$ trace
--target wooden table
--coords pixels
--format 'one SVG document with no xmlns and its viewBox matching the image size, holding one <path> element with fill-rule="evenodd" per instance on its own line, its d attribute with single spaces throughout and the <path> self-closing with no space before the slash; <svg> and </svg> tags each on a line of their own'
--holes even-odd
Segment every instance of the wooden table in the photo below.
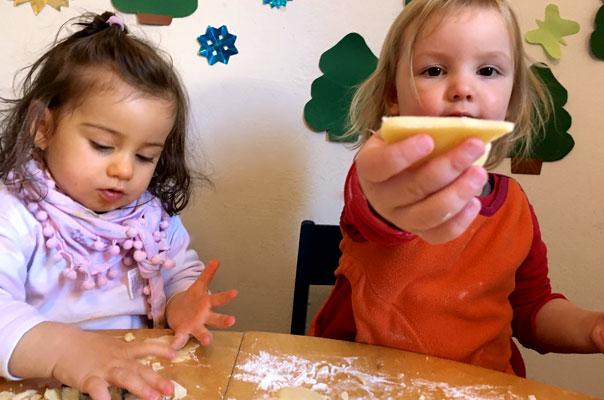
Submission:
<svg viewBox="0 0 604 400">
<path fill-rule="evenodd" d="M 215 331 L 211 346 L 195 348 L 193 358 L 175 365 L 163 360 L 160 374 L 181 384 L 188 389 L 187 399 L 205 399 L 244 400 L 267 399 L 275 395 L 279 389 L 286 387 L 305 387 L 332 399 L 342 400 L 345 391 L 349 399 L 511 399 L 539 400 L 548 399 L 588 399 L 592 398 L 541 383 L 469 365 L 388 348 L 319 338 L 260 332 L 231 332 Z M 41 381 L 5 382 L 0 382 L 0 391 L 11 389 L 15 392 L 41 387 Z M 166 330 L 132 330 L 137 340 L 171 334 Z M 107 331 L 108 334 L 123 336 L 128 331 Z"/>
</svg>

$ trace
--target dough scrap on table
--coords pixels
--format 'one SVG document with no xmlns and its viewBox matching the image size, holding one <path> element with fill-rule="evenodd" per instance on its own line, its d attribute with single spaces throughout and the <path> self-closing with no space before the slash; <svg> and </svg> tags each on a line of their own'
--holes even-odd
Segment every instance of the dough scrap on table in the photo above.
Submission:
<svg viewBox="0 0 604 400">
<path fill-rule="evenodd" d="M 199 342 L 191 338 L 184 347 L 177 351 L 176 357 L 169 362 L 174 363 L 180 363 L 192 359 L 192 356 L 197 348 L 200 346 Z M 145 339 L 145 342 L 157 342 L 165 344 L 169 344 L 172 343 L 174 336 L 172 335 L 166 335 L 155 338 L 151 338 Z"/>
<path fill-rule="evenodd" d="M 129 332 L 125 334 L 123 338 L 126 342 L 130 342 L 134 340 L 135 338 L 134 334 L 130 332 Z"/>
<path fill-rule="evenodd" d="M 285 387 L 280 389 L 277 393 L 277 397 L 273 397 L 268 400 L 328 400 L 329 397 L 324 396 L 312 390 L 302 387 Z"/>
</svg>

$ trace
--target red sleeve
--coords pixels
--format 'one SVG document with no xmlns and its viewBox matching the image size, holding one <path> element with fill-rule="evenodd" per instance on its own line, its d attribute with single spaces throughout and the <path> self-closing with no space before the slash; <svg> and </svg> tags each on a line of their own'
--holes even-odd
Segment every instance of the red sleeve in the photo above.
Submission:
<svg viewBox="0 0 604 400">
<path fill-rule="evenodd" d="M 535 319 L 542 306 L 554 298 L 565 298 L 562 294 L 553 293 L 548 275 L 547 254 L 547 249 L 541 238 L 538 222 L 533 209 L 529 203 L 534 232 L 532 245 L 527 257 L 516 273 L 516 286 L 509 298 L 513 311 L 513 317 L 512 326 L 514 335 L 520 342 L 524 346 L 543 353 L 535 337 Z"/>
<path fill-rule="evenodd" d="M 409 241 L 416 237 L 414 234 L 404 231 L 393 226 L 374 213 L 361 190 L 356 168 L 356 162 L 354 162 L 349 171 L 346 181 L 344 193 L 345 203 L 340 222 L 342 230 L 354 241 L 367 241 L 385 246 L 392 246 L 401 244 Z"/>
</svg>

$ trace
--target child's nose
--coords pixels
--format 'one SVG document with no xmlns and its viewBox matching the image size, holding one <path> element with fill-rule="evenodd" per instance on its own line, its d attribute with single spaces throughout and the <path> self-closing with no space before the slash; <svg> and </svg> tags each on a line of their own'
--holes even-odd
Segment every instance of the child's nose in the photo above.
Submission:
<svg viewBox="0 0 604 400">
<path fill-rule="evenodd" d="M 107 173 L 110 177 L 114 177 L 120 180 L 128 180 L 132 178 L 133 170 L 134 169 L 132 160 L 130 160 L 130 157 L 120 155 L 112 159 L 107 169 Z"/>
<path fill-rule="evenodd" d="M 470 79 L 462 75 L 454 77 L 453 78 L 449 86 L 449 91 L 448 96 L 451 101 L 460 101 L 464 100 L 469 101 L 473 100 L 473 96 L 474 96 L 472 84 Z"/>
</svg>

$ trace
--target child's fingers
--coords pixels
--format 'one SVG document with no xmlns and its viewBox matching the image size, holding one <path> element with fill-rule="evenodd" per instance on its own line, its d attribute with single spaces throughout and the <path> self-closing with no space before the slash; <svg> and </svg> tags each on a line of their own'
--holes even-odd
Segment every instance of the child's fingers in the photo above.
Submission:
<svg viewBox="0 0 604 400">
<path fill-rule="evenodd" d="M 101 378 L 95 375 L 86 380 L 80 390 L 85 393 L 88 393 L 90 397 L 94 400 L 110 400 L 110 395 L 108 391 L 109 384 Z"/>
<path fill-rule="evenodd" d="M 159 393 L 164 396 L 171 396 L 174 390 L 174 386 L 172 382 L 163 377 L 152 369 L 147 367 L 140 368 L 139 375 L 151 388 Z"/>
<path fill-rule="evenodd" d="M 213 308 L 219 307 L 225 305 L 235 298 L 238 293 L 236 289 L 231 289 L 231 290 L 210 295 L 209 297 L 210 303 L 210 307 Z"/>
<path fill-rule="evenodd" d="M 235 317 L 233 316 L 216 313 L 210 313 L 207 318 L 205 324 L 206 325 L 218 328 L 227 328 L 233 326 L 235 323 Z"/>
<path fill-rule="evenodd" d="M 417 161 L 431 153 L 434 147 L 434 143 L 431 137 L 423 134 L 419 134 L 399 142 L 391 144 L 387 144 L 380 138 L 374 135 L 364 144 L 356 159 L 358 173 L 360 178 L 376 183 L 385 181 L 398 174 L 410 166 Z"/>
<path fill-rule="evenodd" d="M 480 199 L 474 198 L 457 214 L 444 223 L 433 229 L 418 233 L 419 236 L 427 242 L 435 244 L 447 242 L 461 235 L 469 226 L 474 220 L 480 211 L 481 207 Z"/>
<path fill-rule="evenodd" d="M 146 380 L 142 378 L 136 370 L 129 368 L 114 368 L 110 370 L 109 380 L 113 385 L 124 388 L 134 395 L 146 400 L 151 399 L 155 400 L 160 398 L 160 393 L 149 385 Z M 151 371 L 155 373 L 152 369 Z"/>
<path fill-rule="evenodd" d="M 142 341 L 144 342 L 133 344 L 127 344 L 128 355 L 130 359 L 139 359 L 144 358 L 148 356 L 153 356 L 166 359 L 173 359 L 175 356 L 175 351 L 168 345 L 161 343 L 148 341 Z"/>
<path fill-rule="evenodd" d="M 408 205 L 423 200 L 428 196 L 445 188 L 460 177 L 470 168 L 476 169 L 481 167 L 473 167 L 472 163 L 484 152 L 484 144 L 480 140 L 471 138 L 449 152 L 438 157 L 417 168 L 407 170 L 387 181 L 380 184 L 380 198 L 389 199 L 396 199 L 399 205 Z M 477 185 L 481 187 L 486 182 L 487 174 L 483 169 L 481 178 Z M 471 194 L 475 195 L 476 190 Z"/>
<path fill-rule="evenodd" d="M 185 346 L 188 341 L 190 336 L 188 332 L 187 333 L 183 332 L 176 332 L 174 336 L 174 338 L 171 344 L 170 345 L 171 349 L 176 350 L 178 350 Z"/>
<path fill-rule="evenodd" d="M 435 228 L 443 224 L 463 210 L 482 188 L 487 178 L 486 171 L 480 167 L 472 167 L 465 172 L 461 177 L 443 189 L 410 206 L 400 208 L 395 210 L 393 220 L 396 221 L 405 221 L 405 229 L 415 233 Z"/>
<path fill-rule="evenodd" d="M 205 327 L 206 326 L 202 324 L 197 326 L 196 326 L 192 333 L 193 336 L 204 346 L 206 346 L 210 344 L 212 339 L 212 333 Z"/>
<path fill-rule="evenodd" d="M 189 287 L 188 291 L 195 293 L 203 293 L 207 292 L 209 284 L 213 278 L 214 275 L 220 265 L 218 260 L 212 260 L 206 264 L 204 269 L 201 274 L 193 284 Z"/>
</svg>

